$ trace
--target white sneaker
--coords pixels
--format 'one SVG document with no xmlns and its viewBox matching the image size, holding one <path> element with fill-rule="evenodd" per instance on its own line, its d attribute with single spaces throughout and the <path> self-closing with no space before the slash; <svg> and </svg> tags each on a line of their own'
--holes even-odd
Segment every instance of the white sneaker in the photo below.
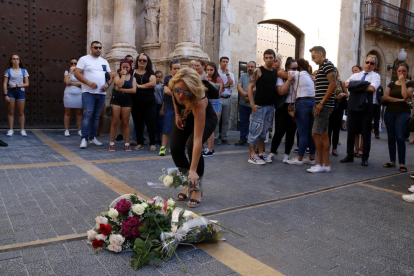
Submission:
<svg viewBox="0 0 414 276">
<path fill-rule="evenodd" d="M 413 185 L 409 188 L 408 189 L 409 191 L 413 193 L 414 193 L 414 185 Z"/>
<path fill-rule="evenodd" d="M 331 166 L 323 166 L 323 167 L 325 171 L 326 172 L 330 172 L 331 170 Z"/>
<path fill-rule="evenodd" d="M 412 195 L 404 195 L 403 194 L 402 199 L 407 202 L 414 203 L 414 194 L 410 194 Z"/>
<path fill-rule="evenodd" d="M 267 163 L 272 163 L 273 161 L 264 151 L 262 155 L 259 155 L 259 157 Z"/>
<path fill-rule="evenodd" d="M 306 164 L 315 165 L 315 160 L 311 160 L 309 159 L 311 158 L 307 157 L 303 159 L 303 163 Z"/>
<path fill-rule="evenodd" d="M 86 149 L 87 147 L 87 142 L 85 138 L 82 138 L 80 146 L 81 149 Z"/>
<path fill-rule="evenodd" d="M 294 158 L 286 161 L 285 163 L 295 165 L 303 165 L 304 163 L 304 161 L 299 161 L 297 157 Z"/>
<path fill-rule="evenodd" d="M 82 133 L 80 129 L 78 132 L 79 137 L 80 136 L 82 136 Z"/>
<path fill-rule="evenodd" d="M 316 166 L 313 166 L 309 169 L 307 169 L 308 172 L 313 173 L 320 173 L 325 172 L 324 166 L 322 166 L 318 164 L 314 165 Z"/>
<path fill-rule="evenodd" d="M 275 154 L 273 153 L 271 153 L 267 156 L 273 161 L 275 158 Z"/>
<path fill-rule="evenodd" d="M 267 163 L 263 160 L 256 154 L 257 155 L 252 156 L 254 157 L 249 158 L 248 163 L 260 165 L 264 165 Z"/>
<path fill-rule="evenodd" d="M 89 144 L 94 144 L 98 146 L 102 146 L 103 144 L 96 139 L 96 137 L 93 138 L 93 139 L 89 141 Z"/>
<path fill-rule="evenodd" d="M 287 163 L 285 162 L 289 160 L 289 156 L 285 154 L 284 155 L 282 161 L 283 163 Z"/>
<path fill-rule="evenodd" d="M 20 131 L 21 136 L 23 137 L 27 137 L 27 134 L 25 130 L 24 129 Z"/>
<path fill-rule="evenodd" d="M 65 130 L 64 135 L 65 137 L 69 137 L 70 135 L 69 130 Z"/>
<path fill-rule="evenodd" d="M 8 130 L 6 136 L 10 137 L 13 136 L 14 132 L 13 130 Z"/>
</svg>

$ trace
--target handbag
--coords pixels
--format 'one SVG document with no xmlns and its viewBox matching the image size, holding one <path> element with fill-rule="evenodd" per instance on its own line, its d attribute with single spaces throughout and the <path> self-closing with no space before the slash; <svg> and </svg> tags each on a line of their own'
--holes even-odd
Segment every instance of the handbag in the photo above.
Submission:
<svg viewBox="0 0 414 276">
<path fill-rule="evenodd" d="M 347 98 L 343 97 L 341 99 L 337 99 L 336 101 L 335 108 L 339 110 L 343 110 L 347 109 L 348 103 L 348 102 Z M 342 86 L 342 82 L 337 80 L 337 89 L 338 87 L 338 83 L 339 83 L 341 90 L 341 92 L 337 94 L 335 89 L 335 95 L 339 95 L 340 93 L 344 93 L 343 87 Z"/>
<path fill-rule="evenodd" d="M 288 113 L 293 119 L 294 121 L 296 110 L 296 104 L 297 94 L 299 82 L 300 77 L 300 73 L 298 74 L 298 78 L 295 94 L 295 99 L 294 103 L 289 103 L 288 108 Z"/>
</svg>

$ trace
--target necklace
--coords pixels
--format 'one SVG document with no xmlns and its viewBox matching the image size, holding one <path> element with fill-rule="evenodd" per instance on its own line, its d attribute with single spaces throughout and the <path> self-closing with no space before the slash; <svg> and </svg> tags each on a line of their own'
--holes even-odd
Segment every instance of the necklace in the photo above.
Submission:
<svg viewBox="0 0 414 276">
<path fill-rule="evenodd" d="M 140 83 L 138 84 L 142 84 L 143 77 L 144 75 L 137 74 L 140 78 Z"/>
</svg>

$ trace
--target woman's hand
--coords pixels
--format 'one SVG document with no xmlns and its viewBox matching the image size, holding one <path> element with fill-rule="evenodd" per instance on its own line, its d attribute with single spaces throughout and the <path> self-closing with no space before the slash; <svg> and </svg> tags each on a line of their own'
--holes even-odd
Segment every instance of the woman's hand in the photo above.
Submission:
<svg viewBox="0 0 414 276">
<path fill-rule="evenodd" d="M 185 122 L 183 120 L 182 122 L 181 116 L 177 116 L 176 114 L 175 118 L 176 116 L 176 120 L 175 120 L 177 128 L 181 130 L 183 130 L 185 126 Z"/>
<path fill-rule="evenodd" d="M 159 112 L 159 116 L 163 116 L 164 115 L 164 111 L 162 108 Z M 178 117 L 178 116 L 177 115 L 177 117 Z"/>
<path fill-rule="evenodd" d="M 191 170 L 189 171 L 190 181 L 190 186 L 192 187 L 196 187 L 198 183 L 199 178 L 200 178 L 196 171 Z"/>
<path fill-rule="evenodd" d="M 293 71 L 292 73 L 290 72 L 288 72 L 287 80 L 291 81 L 295 76 Z"/>
<path fill-rule="evenodd" d="M 404 83 L 405 84 L 406 83 L 405 78 L 403 74 L 400 74 L 398 77 L 401 84 Z"/>
<path fill-rule="evenodd" d="M 126 75 L 128 73 L 124 70 L 123 70 L 119 73 L 122 75 Z"/>
<path fill-rule="evenodd" d="M 73 70 L 74 71 L 76 67 L 70 67 L 69 72 L 71 74 L 73 74 Z"/>
<path fill-rule="evenodd" d="M 5 101 L 6 103 L 10 103 L 10 98 L 7 96 L 5 96 Z"/>
<path fill-rule="evenodd" d="M 16 88 L 16 85 L 10 84 L 9 86 L 9 90 L 10 89 Z"/>
</svg>

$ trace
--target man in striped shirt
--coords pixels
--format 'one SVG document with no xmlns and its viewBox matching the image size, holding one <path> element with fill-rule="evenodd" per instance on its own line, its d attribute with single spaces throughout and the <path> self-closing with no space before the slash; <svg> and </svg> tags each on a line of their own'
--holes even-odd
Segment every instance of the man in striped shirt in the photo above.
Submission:
<svg viewBox="0 0 414 276">
<path fill-rule="evenodd" d="M 326 50 L 321 46 L 316 46 L 310 49 L 312 59 L 319 67 L 316 77 L 316 82 L 315 101 L 314 114 L 315 118 L 312 130 L 312 136 L 315 142 L 318 163 L 306 171 L 313 173 L 330 172 L 331 168 L 329 161 L 329 155 L 330 143 L 328 133 L 329 118 L 334 108 L 334 97 L 333 93 L 336 87 L 336 71 L 334 65 L 326 57 Z"/>
</svg>

